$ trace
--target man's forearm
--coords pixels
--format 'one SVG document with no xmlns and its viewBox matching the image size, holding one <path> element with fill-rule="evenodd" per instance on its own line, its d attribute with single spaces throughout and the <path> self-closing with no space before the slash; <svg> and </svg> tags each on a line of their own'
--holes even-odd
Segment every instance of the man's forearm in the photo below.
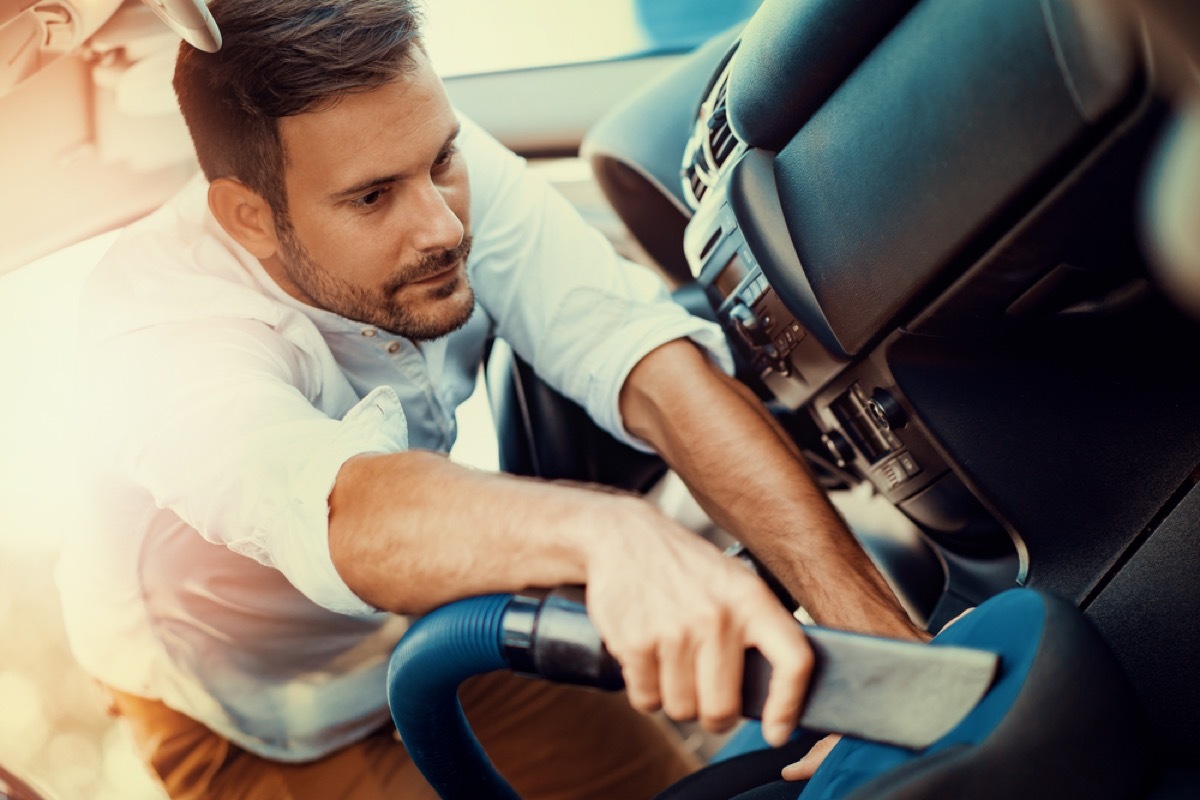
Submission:
<svg viewBox="0 0 1200 800">
<path fill-rule="evenodd" d="M 471 471 L 428 452 L 357 456 L 341 467 L 330 500 L 329 546 L 333 564 L 349 588 L 369 604 L 399 613 L 418 613 L 467 595 L 570 583 L 586 583 L 588 612 L 613 656 L 621 663 L 629 701 L 643 711 L 661 708 L 675 719 L 698 719 L 713 731 L 726 728 L 738 717 L 741 663 L 746 648 L 758 648 L 773 665 L 773 677 L 763 720 L 767 740 L 781 744 L 793 728 L 811 665 L 811 655 L 798 628 L 762 582 L 639 498 L 578 487 Z"/>
<path fill-rule="evenodd" d="M 629 430 L 655 447 L 682 478 L 714 521 L 744 542 L 821 624 L 887 635 L 909 637 L 918 635 L 884 580 L 849 531 L 811 475 L 796 446 L 746 387 L 724 375 L 689 341 L 675 341 L 652 352 L 633 370 L 621 394 L 622 415 Z"/>
<path fill-rule="evenodd" d="M 342 467 L 330 498 L 329 546 L 333 563 L 347 585 L 363 600 L 379 608 L 405 613 L 421 613 L 449 601 L 474 594 L 585 582 L 585 544 L 579 517 L 593 500 L 588 492 L 540 482 L 468 469 L 432 452 L 413 451 L 386 455 L 366 455 L 353 458 Z"/>
</svg>

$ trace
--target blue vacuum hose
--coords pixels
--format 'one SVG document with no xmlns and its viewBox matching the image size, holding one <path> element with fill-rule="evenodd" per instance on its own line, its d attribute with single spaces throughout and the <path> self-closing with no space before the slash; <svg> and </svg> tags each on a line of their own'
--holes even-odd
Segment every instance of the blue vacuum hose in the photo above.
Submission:
<svg viewBox="0 0 1200 800">
<path fill-rule="evenodd" d="M 415 622 L 394 649 L 388 672 L 388 700 L 393 720 L 416 767 L 444 800 L 520 800 L 518 796 L 492 764 L 468 725 L 456 693 L 461 682 L 474 675 L 504 669 L 574 684 L 612 690 L 624 686 L 617 663 L 608 654 L 586 615 L 583 590 L 575 586 L 519 595 L 489 595 L 460 600 L 436 609 Z"/>
<path fill-rule="evenodd" d="M 507 667 L 502 645 L 503 617 L 512 599 L 510 595 L 488 595 L 454 602 L 433 611 L 416 621 L 398 644 L 391 659 L 388 674 L 388 700 L 393 720 L 415 765 L 443 798 L 496 798 L 506 800 L 520 799 L 491 763 L 469 726 L 457 697 L 458 685 L 469 677 Z"/>
</svg>

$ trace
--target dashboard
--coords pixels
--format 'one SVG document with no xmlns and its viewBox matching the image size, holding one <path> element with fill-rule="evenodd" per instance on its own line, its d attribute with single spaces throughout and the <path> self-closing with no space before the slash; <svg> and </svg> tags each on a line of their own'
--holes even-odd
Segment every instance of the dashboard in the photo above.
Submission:
<svg viewBox="0 0 1200 800">
<path fill-rule="evenodd" d="M 1119 23 L 1098 4 L 1063 0 L 831 2 L 768 2 L 715 62 L 682 152 L 679 193 L 692 213 L 682 236 L 687 265 L 743 361 L 744 371 L 781 414 L 803 419 L 811 453 L 854 481 L 868 481 L 937 544 L 940 558 L 991 565 L 959 582 L 965 604 L 1013 583 L 1032 583 L 1083 601 L 1102 583 L 1106 569 L 1191 471 L 1200 435 L 1162 379 L 1164 363 L 1095 368 L 1108 360 L 1153 353 L 1155 337 L 1188 339 L 1195 331 L 1160 306 L 1149 283 L 1135 218 L 1144 162 L 1166 114 L 1148 85 L 1152 59 L 1136 27 Z M 1183 433 L 1181 447 L 1158 459 L 1152 477 L 1114 458 L 1103 472 L 1089 469 L 1113 447 L 1104 438 L 1118 417 L 1121 437 L 1134 452 Z M 1154 419 L 1131 420 L 1114 404 L 1130 402 Z"/>
<path fill-rule="evenodd" d="M 1191 669 L 1200 641 L 1188 621 L 1200 612 L 1200 536 L 1200 372 L 1192 367 L 1200 330 L 1182 271 L 1172 278 L 1152 243 L 1165 185 L 1187 186 L 1166 209 L 1173 220 L 1197 220 L 1194 171 L 1177 157 L 1181 142 L 1200 143 L 1200 125 L 1171 99 L 1173 47 L 1157 30 L 1160 4 L 1087 0 L 768 0 L 746 26 L 696 55 L 689 73 L 643 90 L 605 130 L 625 130 L 623 141 L 592 145 L 599 176 L 624 146 L 637 173 L 682 211 L 682 223 L 665 213 L 660 229 L 679 229 L 679 260 L 740 358 L 739 376 L 767 402 L 827 487 L 867 489 L 889 509 L 886 526 L 911 526 L 921 547 L 872 551 L 883 571 L 899 564 L 913 607 L 933 630 L 959 611 L 1018 583 L 1063 596 L 1089 613 L 1137 685 L 1165 760 L 1200 765 L 1200 738 L 1193 733 L 1200 702 Z M 628 217 L 644 228 L 653 204 L 642 200 Z M 855 530 L 869 552 L 876 531 Z M 652 241 L 661 264 L 674 254 Z"/>
</svg>

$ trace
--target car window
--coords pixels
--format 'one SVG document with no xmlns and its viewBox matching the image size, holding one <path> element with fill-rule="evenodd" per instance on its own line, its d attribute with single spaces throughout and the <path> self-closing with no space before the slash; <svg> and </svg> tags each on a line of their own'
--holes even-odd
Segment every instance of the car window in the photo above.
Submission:
<svg viewBox="0 0 1200 800">
<path fill-rule="evenodd" d="M 426 0 L 426 42 L 434 62 L 442 76 L 477 74 L 690 50 L 715 34 L 749 17 L 763 0 L 545 0 L 509 0 L 503 3 L 480 3 L 476 0 Z"/>
</svg>

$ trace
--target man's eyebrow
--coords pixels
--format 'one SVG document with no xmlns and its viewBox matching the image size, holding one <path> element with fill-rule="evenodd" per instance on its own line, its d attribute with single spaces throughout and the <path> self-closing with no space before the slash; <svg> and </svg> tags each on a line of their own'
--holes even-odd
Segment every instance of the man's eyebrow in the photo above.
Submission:
<svg viewBox="0 0 1200 800">
<path fill-rule="evenodd" d="M 402 180 L 411 176 L 410 172 L 399 173 L 368 178 L 344 189 L 336 191 L 329 196 L 332 201 L 341 201 L 362 194 L 366 193 L 375 188 Z M 450 149 L 461 132 L 461 124 L 457 124 L 451 134 L 447 137 L 439 151 L 439 157 Z"/>
</svg>

